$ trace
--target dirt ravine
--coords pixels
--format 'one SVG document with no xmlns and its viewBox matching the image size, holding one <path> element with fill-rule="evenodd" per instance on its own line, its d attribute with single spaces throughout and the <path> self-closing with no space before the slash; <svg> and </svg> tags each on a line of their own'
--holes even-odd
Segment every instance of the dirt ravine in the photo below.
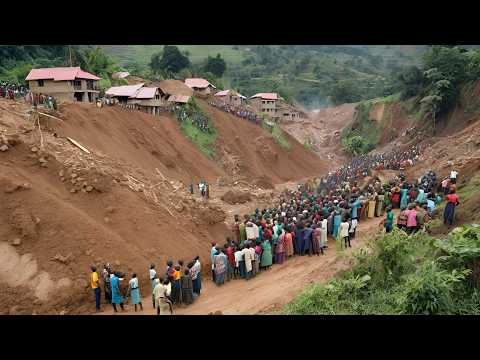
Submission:
<svg viewBox="0 0 480 360">
<path fill-rule="evenodd" d="M 341 255 L 337 254 L 334 240 L 329 237 L 328 248 L 323 256 L 296 256 L 288 260 L 283 265 L 273 265 L 271 269 L 260 273 L 254 278 L 248 281 L 240 279 L 227 282 L 222 286 L 218 286 L 209 280 L 202 281 L 202 295 L 191 305 L 183 307 L 177 307 L 173 310 L 175 315 L 206 315 L 220 311 L 224 315 L 239 315 L 272 314 L 278 313 L 283 307 L 309 285 L 318 282 L 326 282 L 332 278 L 341 270 L 347 269 L 353 265 L 353 252 L 364 246 L 367 240 L 380 230 L 379 225 L 383 217 L 379 217 L 360 222 L 357 231 L 357 236 L 352 242 L 352 248 L 344 251 Z M 152 308 L 151 297 L 143 298 L 144 310 L 135 312 L 132 305 L 126 305 L 126 311 L 117 314 L 140 315 L 154 315 L 156 311 Z M 114 314 L 111 306 L 105 305 L 101 314 L 106 315 Z M 150 289 L 143 289 L 142 294 L 148 293 Z M 203 264 L 204 268 L 210 264 Z"/>
</svg>

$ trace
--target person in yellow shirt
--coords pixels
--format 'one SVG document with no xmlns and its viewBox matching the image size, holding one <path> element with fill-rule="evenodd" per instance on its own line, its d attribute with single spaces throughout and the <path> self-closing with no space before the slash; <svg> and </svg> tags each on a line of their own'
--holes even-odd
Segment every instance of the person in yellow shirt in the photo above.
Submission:
<svg viewBox="0 0 480 360">
<path fill-rule="evenodd" d="M 96 311 L 97 312 L 101 311 L 100 310 L 100 295 L 99 278 L 96 266 L 92 266 L 91 269 L 92 273 L 91 274 L 91 286 L 93 290 L 95 295 Z"/>
</svg>

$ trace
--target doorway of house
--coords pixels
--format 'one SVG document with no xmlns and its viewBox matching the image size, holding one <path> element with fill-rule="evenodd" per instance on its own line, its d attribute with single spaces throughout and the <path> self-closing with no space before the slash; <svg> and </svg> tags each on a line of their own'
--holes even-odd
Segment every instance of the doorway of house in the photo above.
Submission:
<svg viewBox="0 0 480 360">
<path fill-rule="evenodd" d="M 79 92 L 75 92 L 74 95 L 74 96 L 76 100 L 76 101 L 81 102 L 83 101 L 83 93 Z"/>
</svg>

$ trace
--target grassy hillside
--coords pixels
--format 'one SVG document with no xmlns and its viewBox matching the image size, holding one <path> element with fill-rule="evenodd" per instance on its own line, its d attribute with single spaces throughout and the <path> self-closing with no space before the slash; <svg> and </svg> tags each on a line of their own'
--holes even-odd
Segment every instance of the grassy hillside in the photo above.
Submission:
<svg viewBox="0 0 480 360">
<path fill-rule="evenodd" d="M 417 63 L 419 54 L 423 52 L 425 46 L 363 45 L 240 45 L 178 45 L 180 50 L 187 53 L 192 63 L 201 64 L 207 57 L 220 53 L 227 63 L 227 70 L 222 80 L 225 87 L 233 87 L 248 96 L 261 91 L 278 91 L 287 99 L 294 99 L 306 106 L 313 108 L 332 104 L 331 98 L 336 86 L 343 81 L 347 81 L 358 89 L 356 96 L 352 101 L 363 100 L 389 94 L 389 77 L 401 67 Z M 121 66 L 147 67 L 152 54 L 162 51 L 164 45 L 101 45 L 107 52 L 118 60 Z"/>
<path fill-rule="evenodd" d="M 107 52 L 113 56 L 123 65 L 133 62 L 138 62 L 139 64 L 146 65 L 150 62 L 151 56 L 155 53 L 161 52 L 164 45 L 101 45 Z M 208 56 L 216 56 L 219 52 L 228 64 L 237 64 L 241 62 L 244 57 L 245 53 L 239 50 L 235 50 L 229 45 L 177 45 L 182 52 L 187 50 L 190 60 L 194 63 L 200 63 L 205 60 Z"/>
</svg>

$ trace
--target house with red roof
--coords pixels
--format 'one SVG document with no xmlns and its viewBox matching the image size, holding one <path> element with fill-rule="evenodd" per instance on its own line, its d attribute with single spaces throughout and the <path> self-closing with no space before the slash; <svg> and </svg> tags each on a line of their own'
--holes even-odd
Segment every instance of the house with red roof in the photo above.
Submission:
<svg viewBox="0 0 480 360">
<path fill-rule="evenodd" d="M 193 90 L 202 94 L 206 94 L 207 95 L 213 93 L 216 89 L 216 87 L 207 80 L 206 79 L 198 78 L 189 78 L 185 79 L 185 85 L 186 85 Z"/>
<path fill-rule="evenodd" d="M 221 101 L 226 104 L 228 104 L 232 106 L 240 106 L 245 105 L 246 99 L 246 97 L 237 92 L 233 90 L 223 90 L 225 91 L 220 91 L 214 94 L 215 98 Z"/>
<path fill-rule="evenodd" d="M 254 108 L 256 112 L 262 112 L 268 114 L 272 119 L 277 120 L 277 104 L 280 99 L 277 93 L 259 93 L 250 97 L 250 105 Z"/>
<path fill-rule="evenodd" d="M 266 113 L 272 120 L 277 121 L 296 121 L 302 118 L 306 118 L 306 114 L 299 110 L 295 107 L 289 104 L 282 98 L 276 93 L 259 93 L 252 96 L 250 100 L 251 105 L 257 113 L 259 112 Z"/>
<path fill-rule="evenodd" d="M 110 87 L 104 94 L 108 97 L 116 99 L 119 103 L 129 108 L 136 109 L 154 115 L 160 114 L 162 106 L 165 106 L 168 96 L 158 87 L 145 87 L 143 83 L 132 85 Z"/>
<path fill-rule="evenodd" d="M 84 71 L 79 67 L 57 67 L 55 68 L 44 68 L 32 69 L 27 76 L 25 80 L 29 82 L 29 89 L 35 94 L 40 94 L 53 96 L 57 101 L 61 102 L 68 101 L 95 102 L 99 93 L 98 82 L 101 78 Z"/>
</svg>

